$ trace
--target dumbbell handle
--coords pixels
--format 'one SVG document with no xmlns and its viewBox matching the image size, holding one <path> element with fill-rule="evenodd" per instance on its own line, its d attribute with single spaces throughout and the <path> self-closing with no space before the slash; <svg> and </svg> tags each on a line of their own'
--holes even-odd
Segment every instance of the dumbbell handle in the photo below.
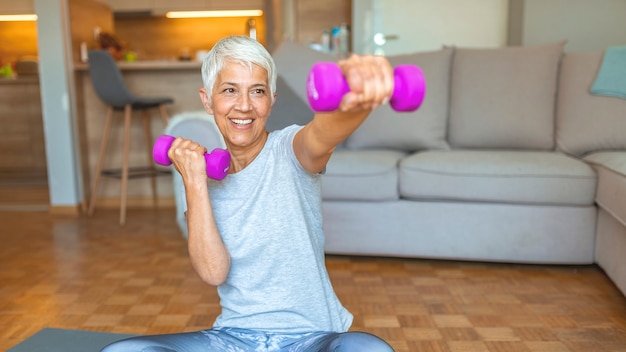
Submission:
<svg viewBox="0 0 626 352">
<path fill-rule="evenodd" d="M 307 78 L 307 96 L 311 107 L 314 111 L 323 112 L 333 111 L 337 110 L 341 102 L 343 96 L 351 90 L 341 70 L 337 64 L 332 62 L 320 62 L 313 66 Z M 421 69 L 414 65 L 405 64 L 394 67 L 394 89 L 390 100 L 390 104 L 395 111 L 413 111 L 417 110 L 423 101 L 426 87 L 425 77 Z"/>
<path fill-rule="evenodd" d="M 205 153 L 204 155 L 206 163 L 206 172 L 208 177 L 217 180 L 223 180 L 228 173 L 230 166 L 230 155 L 227 150 L 216 148 L 210 153 Z M 168 152 L 175 138 L 175 137 L 168 135 L 162 135 L 156 139 L 153 149 L 153 158 L 156 163 L 160 165 L 167 166 L 171 165 L 172 163 L 168 156 Z"/>
</svg>

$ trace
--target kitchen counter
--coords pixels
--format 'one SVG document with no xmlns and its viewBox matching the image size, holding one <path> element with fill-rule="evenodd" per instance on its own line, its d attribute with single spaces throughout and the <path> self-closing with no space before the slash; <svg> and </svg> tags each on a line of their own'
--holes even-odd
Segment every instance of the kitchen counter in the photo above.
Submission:
<svg viewBox="0 0 626 352">
<path fill-rule="evenodd" d="M 36 74 L 31 76 L 19 76 L 15 78 L 0 78 L 0 85 L 8 85 L 29 84 L 38 84 L 39 82 L 39 78 Z"/>
</svg>

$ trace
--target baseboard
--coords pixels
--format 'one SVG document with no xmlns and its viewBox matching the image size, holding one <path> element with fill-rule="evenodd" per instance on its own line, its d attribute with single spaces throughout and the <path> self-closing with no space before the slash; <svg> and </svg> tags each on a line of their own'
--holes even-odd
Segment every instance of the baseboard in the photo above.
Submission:
<svg viewBox="0 0 626 352">
<path fill-rule="evenodd" d="M 155 204 L 152 198 L 131 198 L 127 199 L 127 209 L 153 209 L 151 208 L 167 209 L 176 208 L 175 200 L 172 196 L 167 198 L 159 198 Z M 86 213 L 87 207 L 82 205 L 60 206 L 51 205 L 47 207 L 49 214 L 61 216 L 79 216 Z M 120 198 L 104 198 L 97 200 L 96 209 L 120 209 Z"/>
<path fill-rule="evenodd" d="M 61 206 L 50 205 L 49 207 L 48 205 L 48 211 L 51 215 L 66 216 L 74 216 L 78 217 L 81 213 L 81 205 Z"/>
<path fill-rule="evenodd" d="M 128 198 L 126 203 L 127 205 L 127 209 L 137 208 L 138 209 L 155 208 L 153 207 L 162 208 L 173 208 L 176 206 L 174 197 L 169 197 L 167 198 L 158 198 L 156 204 L 152 198 Z M 119 209 L 120 205 L 120 198 L 99 198 L 96 204 L 96 208 L 113 209 Z"/>
</svg>

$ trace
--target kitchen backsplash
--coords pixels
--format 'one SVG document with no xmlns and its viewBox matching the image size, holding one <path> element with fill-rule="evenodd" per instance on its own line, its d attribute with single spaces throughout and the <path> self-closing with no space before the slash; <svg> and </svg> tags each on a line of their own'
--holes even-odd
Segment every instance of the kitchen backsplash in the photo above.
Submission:
<svg viewBox="0 0 626 352">
<path fill-rule="evenodd" d="M 37 45 L 37 35 L 36 22 L 0 22 L 0 66 L 5 63 L 13 63 L 19 59 L 36 57 L 38 52 Z"/>
<path fill-rule="evenodd" d="M 136 52 L 138 60 L 178 59 L 182 56 L 187 56 L 194 60 L 196 52 L 210 49 L 221 38 L 230 35 L 247 35 L 247 17 L 218 18 L 172 19 L 160 17 L 136 16 L 138 17 L 130 17 L 116 18 L 114 23 L 115 33 L 118 39 L 125 43 L 125 49 Z M 265 45 L 266 29 L 264 17 L 255 17 L 257 40 Z"/>
</svg>

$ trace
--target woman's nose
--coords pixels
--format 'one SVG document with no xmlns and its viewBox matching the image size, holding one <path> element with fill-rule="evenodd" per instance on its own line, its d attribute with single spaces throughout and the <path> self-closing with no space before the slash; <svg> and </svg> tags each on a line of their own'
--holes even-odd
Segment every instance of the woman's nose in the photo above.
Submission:
<svg viewBox="0 0 626 352">
<path fill-rule="evenodd" d="M 249 111 L 251 106 L 250 102 L 250 98 L 248 94 L 240 94 L 238 97 L 236 106 L 239 110 L 244 111 Z"/>
</svg>

